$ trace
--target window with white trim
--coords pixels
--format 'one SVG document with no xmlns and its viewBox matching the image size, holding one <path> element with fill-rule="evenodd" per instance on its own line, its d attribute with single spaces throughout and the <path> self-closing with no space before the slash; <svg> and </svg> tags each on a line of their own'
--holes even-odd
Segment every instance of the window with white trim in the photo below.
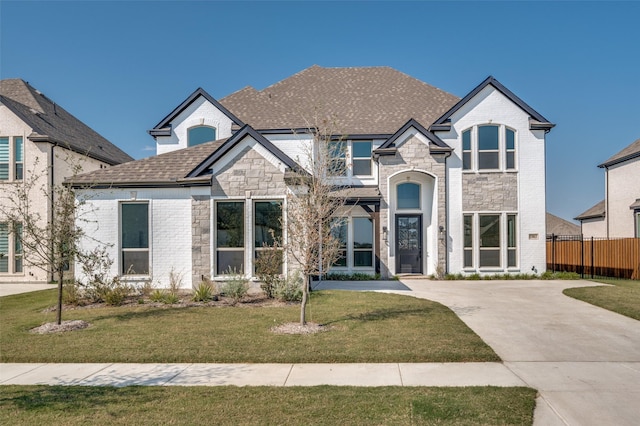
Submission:
<svg viewBox="0 0 640 426">
<path fill-rule="evenodd" d="M 137 202 L 135 203 L 121 203 L 120 207 L 121 209 L 121 275 L 148 275 L 150 271 L 149 228 L 149 204 L 145 202 Z"/>
<path fill-rule="evenodd" d="M 640 238 L 640 210 L 636 210 L 634 213 L 635 217 L 635 236 L 636 238 Z"/>
<path fill-rule="evenodd" d="M 282 201 L 254 201 L 254 259 L 258 259 L 262 253 L 274 246 L 275 241 L 281 242 L 282 238 L 282 220 L 283 216 Z M 280 267 L 280 273 L 282 273 L 282 250 L 279 257 L 281 260 Z M 254 262 L 254 270 L 256 269 Z"/>
<path fill-rule="evenodd" d="M 372 159 L 373 144 L 373 140 L 335 140 L 328 142 L 329 168 L 329 174 L 333 176 L 352 177 L 370 177 L 374 175 L 374 167 Z"/>
<path fill-rule="evenodd" d="M 216 139 L 216 128 L 209 126 L 196 126 L 188 129 L 188 146 L 192 146 L 197 145 L 208 142 L 215 141 Z"/>
<path fill-rule="evenodd" d="M 366 217 L 342 217 L 333 219 L 331 229 L 332 236 L 341 242 L 340 249 L 340 256 L 333 265 L 335 267 L 358 268 L 372 268 L 374 265 L 374 236 L 373 219 Z"/>
<path fill-rule="evenodd" d="M 22 223 L 16 223 L 11 230 L 10 223 L 4 222 L 0 222 L 0 273 L 13 273 L 15 274 L 23 272 L 23 264 L 22 235 Z"/>
<path fill-rule="evenodd" d="M 483 124 L 467 129 L 462 132 L 462 166 L 463 170 L 474 171 L 485 171 L 516 170 L 517 151 L 516 131 L 503 125 L 495 124 Z"/>
<path fill-rule="evenodd" d="M 245 274 L 245 268 L 244 262 L 245 254 L 244 211 L 244 201 L 218 201 L 216 204 L 216 235 L 215 239 L 216 243 L 215 252 L 216 275 L 233 274 Z"/>
<path fill-rule="evenodd" d="M 476 268 L 500 269 L 509 268 L 516 268 L 518 264 L 518 252 L 517 215 L 512 213 L 468 213 L 463 215 L 463 239 L 462 243 L 463 259 L 463 267 L 467 269 Z"/>
<path fill-rule="evenodd" d="M 352 176 L 370 176 L 373 174 L 372 169 L 372 141 L 351 141 L 352 155 Z"/>
<path fill-rule="evenodd" d="M 19 136 L 13 137 L 0 137 L 0 181 L 5 180 L 23 180 L 24 158 L 24 148 L 23 137 Z"/>
</svg>

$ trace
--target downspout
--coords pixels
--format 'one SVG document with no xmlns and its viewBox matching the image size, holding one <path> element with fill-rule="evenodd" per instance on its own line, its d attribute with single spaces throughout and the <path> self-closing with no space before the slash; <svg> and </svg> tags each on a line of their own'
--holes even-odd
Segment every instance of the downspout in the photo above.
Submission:
<svg viewBox="0 0 640 426">
<path fill-rule="evenodd" d="M 50 172 L 49 195 L 50 199 L 49 216 L 49 226 L 52 227 L 55 219 L 54 214 L 54 204 L 55 200 L 54 197 L 55 177 L 54 175 L 55 155 L 54 151 L 55 147 L 55 143 L 52 143 L 50 153 L 50 165 L 49 163 Z M 54 270 L 50 271 L 51 276 L 49 281 L 53 283 L 54 277 Z M 52 240 L 50 249 L 53 254 L 54 246 Z"/>
<path fill-rule="evenodd" d="M 445 183 L 444 187 L 445 191 L 445 207 L 445 232 L 443 233 L 445 254 L 445 275 L 449 273 L 449 263 L 448 240 L 450 219 L 448 197 L 449 199 L 449 170 L 447 164 L 447 160 L 451 153 L 444 156 L 445 176 Z"/>
<path fill-rule="evenodd" d="M 608 240 L 609 238 L 609 222 L 610 218 L 609 209 L 609 198 L 608 194 L 609 190 L 608 173 L 608 166 L 605 166 L 605 214 L 606 232 L 606 236 Z"/>
</svg>

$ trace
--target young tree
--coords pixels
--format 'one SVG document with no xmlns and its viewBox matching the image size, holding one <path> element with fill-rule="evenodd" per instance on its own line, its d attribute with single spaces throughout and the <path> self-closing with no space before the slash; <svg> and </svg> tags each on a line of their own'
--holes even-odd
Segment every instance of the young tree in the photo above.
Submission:
<svg viewBox="0 0 640 426">
<path fill-rule="evenodd" d="M 76 200 L 73 190 L 68 186 L 52 183 L 49 178 L 52 172 L 48 167 L 39 167 L 38 159 L 35 160 L 33 168 L 26 173 L 23 181 L 4 191 L 0 205 L 0 217 L 9 224 L 9 228 L 21 245 L 24 265 L 38 268 L 54 277 L 58 285 L 57 312 L 57 325 L 62 323 L 62 300 L 64 273 L 77 257 L 81 255 L 79 248 L 79 242 L 84 232 L 77 225 L 82 219 L 78 217 L 78 208 L 82 202 Z M 82 171 L 80 162 L 68 155 L 63 159 L 74 177 Z M 41 207 L 45 199 L 50 205 L 47 215 Z"/>
<path fill-rule="evenodd" d="M 347 192 L 344 188 L 336 184 L 336 177 L 343 176 L 346 170 L 345 140 L 335 137 L 335 121 L 331 118 L 323 118 L 308 127 L 309 134 L 313 135 L 313 142 L 308 151 L 304 170 L 297 170 L 289 180 L 290 191 L 287 196 L 286 217 L 287 238 L 284 245 L 288 255 L 297 265 L 291 266 L 300 270 L 303 277 L 302 297 L 300 315 L 300 325 L 306 325 L 306 310 L 312 276 L 323 276 L 341 256 L 342 241 L 337 232 L 340 228 L 340 223 L 336 216 L 346 204 Z"/>
</svg>

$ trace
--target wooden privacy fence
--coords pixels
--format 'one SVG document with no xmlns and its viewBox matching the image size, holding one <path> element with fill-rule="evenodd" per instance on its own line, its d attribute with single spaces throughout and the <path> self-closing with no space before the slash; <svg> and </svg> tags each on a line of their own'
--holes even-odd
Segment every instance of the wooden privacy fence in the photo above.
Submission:
<svg viewBox="0 0 640 426">
<path fill-rule="evenodd" d="M 575 272 L 580 273 L 582 277 L 589 276 L 597 276 L 640 280 L 640 238 L 603 239 L 599 238 L 583 238 L 579 236 L 564 236 L 552 235 L 547 238 L 546 248 L 547 260 L 547 268 L 553 272 L 560 271 Z"/>
</svg>

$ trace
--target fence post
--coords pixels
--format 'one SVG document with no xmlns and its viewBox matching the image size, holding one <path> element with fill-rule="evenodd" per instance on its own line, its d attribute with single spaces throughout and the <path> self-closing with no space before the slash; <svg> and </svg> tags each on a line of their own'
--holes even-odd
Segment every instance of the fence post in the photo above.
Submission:
<svg viewBox="0 0 640 426">
<path fill-rule="evenodd" d="M 594 238 L 592 235 L 591 240 L 591 277 L 593 280 L 594 276 Z"/>
<path fill-rule="evenodd" d="M 551 258 L 552 262 L 552 272 L 556 273 L 555 272 L 555 237 L 556 237 L 554 233 L 552 233 L 551 237 L 552 247 L 551 254 L 552 254 Z"/>
<path fill-rule="evenodd" d="M 582 233 L 580 237 L 581 247 L 581 269 L 580 267 L 581 278 L 584 279 L 584 237 Z"/>
</svg>

